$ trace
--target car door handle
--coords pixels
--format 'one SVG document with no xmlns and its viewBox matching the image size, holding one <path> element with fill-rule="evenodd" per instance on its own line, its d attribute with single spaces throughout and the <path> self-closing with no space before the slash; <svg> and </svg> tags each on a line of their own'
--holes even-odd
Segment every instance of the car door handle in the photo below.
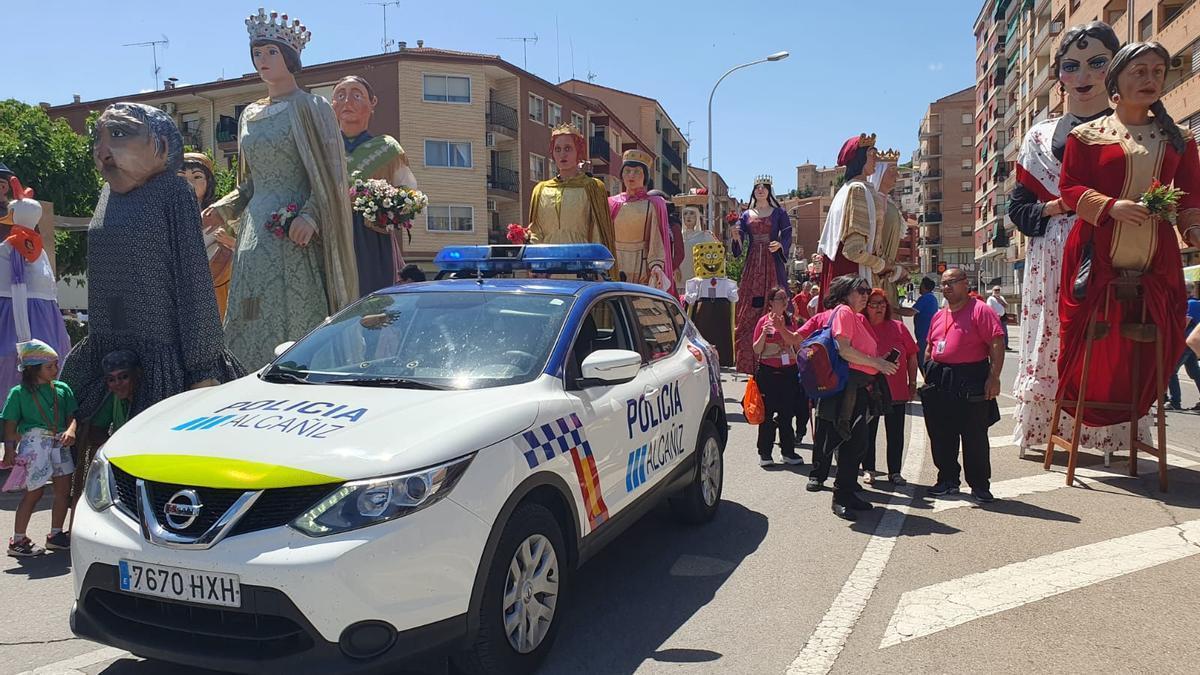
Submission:
<svg viewBox="0 0 1200 675">
<path fill-rule="evenodd" d="M 645 398 L 651 398 L 656 397 L 661 393 L 661 389 L 653 387 L 646 387 L 643 394 Z"/>
</svg>

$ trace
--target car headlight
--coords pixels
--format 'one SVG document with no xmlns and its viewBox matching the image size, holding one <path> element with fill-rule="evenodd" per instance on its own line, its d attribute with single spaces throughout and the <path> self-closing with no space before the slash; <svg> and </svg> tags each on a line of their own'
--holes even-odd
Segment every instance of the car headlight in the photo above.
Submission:
<svg viewBox="0 0 1200 675">
<path fill-rule="evenodd" d="M 94 511 L 102 511 L 113 505 L 115 490 L 113 482 L 114 479 L 107 460 L 102 455 L 98 454 L 89 467 L 85 482 L 84 493 L 88 503 Z"/>
<path fill-rule="evenodd" d="M 291 526 L 304 534 L 316 537 L 335 534 L 395 519 L 428 507 L 446 496 L 466 470 L 474 455 L 470 455 L 438 466 L 411 473 L 349 482 L 340 487 L 291 522 Z"/>
</svg>

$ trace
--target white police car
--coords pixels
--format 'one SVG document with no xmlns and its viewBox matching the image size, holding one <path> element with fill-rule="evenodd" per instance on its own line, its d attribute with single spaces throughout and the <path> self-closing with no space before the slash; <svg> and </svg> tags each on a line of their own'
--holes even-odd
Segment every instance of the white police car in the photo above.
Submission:
<svg viewBox="0 0 1200 675">
<path fill-rule="evenodd" d="M 437 256 L 443 269 L 462 277 L 394 288 L 364 299 L 328 320 L 258 373 L 224 386 L 180 394 L 139 415 L 113 436 L 92 465 L 74 525 L 72 553 L 77 594 L 70 620 L 75 634 L 152 658 L 228 671 L 276 673 L 385 671 L 431 653 L 479 672 L 528 673 L 550 650 L 579 565 L 664 497 L 686 521 L 712 519 L 721 495 L 726 427 L 717 357 L 670 296 L 644 286 L 589 280 L 487 278 L 496 271 L 571 272 L 607 270 L 613 259 L 602 246 L 448 247 Z"/>
</svg>

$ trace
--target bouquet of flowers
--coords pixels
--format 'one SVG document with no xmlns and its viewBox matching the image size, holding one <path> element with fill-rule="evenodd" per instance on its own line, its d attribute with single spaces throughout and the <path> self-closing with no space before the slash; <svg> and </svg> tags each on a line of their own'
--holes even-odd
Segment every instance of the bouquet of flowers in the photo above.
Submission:
<svg viewBox="0 0 1200 675">
<path fill-rule="evenodd" d="M 360 179 L 356 172 L 350 194 L 353 210 L 363 215 L 366 226 L 375 231 L 390 233 L 403 228 L 411 242 L 411 221 L 428 206 L 427 196 L 418 190 L 394 186 L 381 179 Z"/>
<path fill-rule="evenodd" d="M 1172 226 L 1177 224 L 1177 210 L 1180 199 L 1187 193 L 1176 188 L 1163 185 L 1158 179 L 1154 179 L 1148 190 L 1139 197 L 1138 203 L 1148 208 L 1153 216 L 1168 221 Z"/>
<path fill-rule="evenodd" d="M 291 223 L 299 213 L 299 208 L 297 204 L 293 203 L 289 204 L 271 213 L 265 224 L 265 228 L 277 238 L 280 239 L 284 238 L 288 233 Z"/>
<path fill-rule="evenodd" d="M 507 226 L 506 238 L 509 242 L 515 245 L 523 245 L 536 240 L 529 227 L 525 227 L 516 223 L 512 223 Z"/>
<path fill-rule="evenodd" d="M 728 225 L 735 225 L 740 218 L 740 215 L 735 212 L 731 211 L 725 215 L 725 220 Z"/>
</svg>

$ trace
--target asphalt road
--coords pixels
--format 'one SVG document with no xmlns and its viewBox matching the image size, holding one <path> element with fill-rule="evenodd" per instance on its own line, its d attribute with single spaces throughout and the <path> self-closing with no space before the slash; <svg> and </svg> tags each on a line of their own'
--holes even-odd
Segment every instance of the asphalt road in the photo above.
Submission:
<svg viewBox="0 0 1200 675">
<path fill-rule="evenodd" d="M 1125 477 L 1126 459 L 1119 455 L 1107 471 L 1099 455 L 1081 454 L 1080 485 L 1065 486 L 1062 457 L 1051 474 L 1043 473 L 1040 454 L 1021 461 L 1008 441 L 1013 421 L 1008 414 L 992 430 L 993 491 L 1004 499 L 988 506 L 924 496 L 934 477 L 919 405 L 910 405 L 905 473 L 911 485 L 899 491 L 869 488 L 863 495 L 880 506 L 854 525 L 831 516 L 829 492 L 804 492 L 808 466 L 759 468 L 752 428 L 740 420 L 741 380 L 727 375 L 725 387 L 732 428 L 726 455 L 725 500 L 715 521 L 703 527 L 679 527 L 664 508 L 646 517 L 580 570 L 559 638 L 543 672 L 556 674 L 607 673 L 1046 672 L 1195 672 L 1200 652 L 1200 440 L 1200 413 L 1170 412 L 1168 442 L 1174 446 L 1169 493 L 1159 494 L 1151 464 L 1142 462 L 1142 478 Z M 183 673 L 181 669 L 143 662 L 71 636 L 66 619 L 73 598 L 68 555 L 55 554 L 31 561 L 0 559 L 0 675 L 25 672 L 130 674 Z M 11 532 L 14 496 L 0 496 L 0 531 Z M 48 502 L 30 529 L 39 536 L 48 528 Z M 1191 384 L 1184 384 L 1185 408 L 1200 399 Z M 1005 367 L 1005 390 L 1012 386 L 1015 353 Z"/>
</svg>

